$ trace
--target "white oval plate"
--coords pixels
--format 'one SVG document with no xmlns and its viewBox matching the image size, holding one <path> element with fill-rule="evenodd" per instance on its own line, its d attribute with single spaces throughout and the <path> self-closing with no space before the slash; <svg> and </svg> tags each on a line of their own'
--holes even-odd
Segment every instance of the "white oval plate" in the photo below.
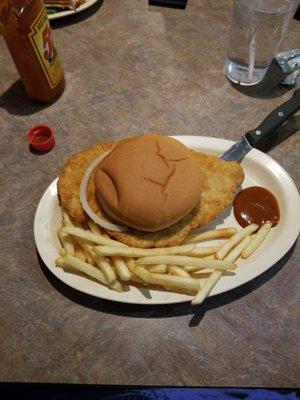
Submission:
<svg viewBox="0 0 300 400">
<path fill-rule="evenodd" d="M 70 10 L 62 11 L 52 14 L 49 14 L 48 17 L 49 20 L 53 20 L 76 14 L 87 9 L 97 2 L 99 0 L 87 0 L 86 3 L 83 4 L 76 8 L 78 9 L 74 10 Z"/>
<path fill-rule="evenodd" d="M 209 296 L 222 293 L 237 287 L 251 280 L 261 274 L 283 257 L 296 240 L 300 227 L 300 201 L 298 192 L 295 185 L 289 175 L 280 165 L 267 155 L 253 148 L 244 159 L 242 163 L 245 174 L 245 180 L 241 188 L 256 185 L 263 186 L 271 191 L 278 200 L 281 216 L 279 224 L 273 228 L 262 246 L 247 260 L 239 259 L 235 275 L 222 277 Z M 96 297 L 125 303 L 140 304 L 167 304 L 178 303 L 190 300 L 191 296 L 157 290 L 139 289 L 131 285 L 129 290 L 122 293 L 115 292 L 100 284 L 85 277 L 73 274 L 55 266 L 55 260 L 58 256 L 61 246 L 56 233 L 61 221 L 61 214 L 57 194 L 56 179 L 50 185 L 42 196 L 37 209 L 34 222 L 34 233 L 36 245 L 39 253 L 45 264 L 56 277 L 73 288 Z M 175 137 L 188 147 L 207 153 L 219 155 L 229 148 L 234 142 L 217 138 L 188 136 L 179 136 Z M 223 214 L 215 223 L 210 225 L 214 227 L 224 227 L 235 226 L 240 229 L 231 211 Z M 223 221 L 219 225 L 218 221 Z"/>
</svg>

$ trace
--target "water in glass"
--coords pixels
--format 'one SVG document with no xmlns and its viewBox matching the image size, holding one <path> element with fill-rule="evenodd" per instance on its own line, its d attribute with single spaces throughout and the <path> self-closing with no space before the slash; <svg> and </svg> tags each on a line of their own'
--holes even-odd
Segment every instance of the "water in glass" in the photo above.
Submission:
<svg viewBox="0 0 300 400">
<path fill-rule="evenodd" d="M 300 1 L 290 0 L 235 0 L 230 35 L 230 40 L 225 68 L 225 73 L 230 80 L 241 85 L 252 85 L 256 84 L 262 80 L 288 28 L 289 23 Z"/>
</svg>

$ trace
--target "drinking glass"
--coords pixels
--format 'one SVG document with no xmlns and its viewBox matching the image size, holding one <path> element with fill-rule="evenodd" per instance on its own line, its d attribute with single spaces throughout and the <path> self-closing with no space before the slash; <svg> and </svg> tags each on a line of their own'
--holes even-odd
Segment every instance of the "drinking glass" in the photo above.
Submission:
<svg viewBox="0 0 300 400">
<path fill-rule="evenodd" d="M 233 82 L 245 86 L 257 84 L 263 79 L 273 58 L 277 51 L 287 31 L 290 22 L 299 4 L 299 0 L 234 0 L 234 5 L 229 44 L 225 66 L 225 72 L 227 77 Z"/>
</svg>

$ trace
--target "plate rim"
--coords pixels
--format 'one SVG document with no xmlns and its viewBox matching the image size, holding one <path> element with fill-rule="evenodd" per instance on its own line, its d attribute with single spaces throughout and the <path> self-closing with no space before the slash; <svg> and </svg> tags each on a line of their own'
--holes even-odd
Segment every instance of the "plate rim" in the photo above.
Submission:
<svg viewBox="0 0 300 400">
<path fill-rule="evenodd" d="M 58 178 L 57 176 L 48 186 L 41 197 L 37 206 L 34 219 L 34 234 L 35 244 L 39 254 L 43 262 L 49 271 L 55 275 L 60 281 L 78 291 L 101 299 L 129 304 L 148 305 L 157 305 L 176 304 L 186 302 L 191 300 L 193 296 L 178 294 L 178 299 L 170 301 L 147 299 L 143 300 L 115 299 L 105 295 L 98 295 L 84 287 L 80 288 L 75 284 L 65 281 L 59 274 L 59 269 L 54 266 L 48 266 L 43 256 L 44 251 L 40 245 L 40 243 L 37 232 L 38 232 L 38 217 L 43 205 L 43 201 L 51 187 L 56 184 Z M 249 279 L 246 277 L 226 290 L 221 288 L 210 293 L 209 297 L 228 292 L 249 282 L 256 278 L 268 270 L 284 256 L 288 252 L 295 242 L 298 236 L 300 228 L 300 220 L 297 227 L 296 223 L 292 232 L 289 236 L 288 242 L 290 242 L 289 246 L 287 249 L 282 246 L 281 251 L 277 252 L 275 257 L 269 262 L 267 266 L 262 272 L 258 271 Z M 280 164 L 267 154 L 253 148 L 245 158 L 248 157 L 256 159 L 256 157 L 263 158 L 267 158 L 268 162 L 279 170 L 287 180 L 288 186 L 292 191 L 292 195 L 296 197 L 298 201 L 298 206 L 295 212 L 300 214 L 300 197 L 296 185 L 288 173 Z M 190 142 L 189 147 L 197 146 L 199 151 L 199 139 L 202 141 L 209 141 L 216 145 L 216 152 L 218 147 L 225 151 L 224 146 L 228 148 L 236 142 L 227 139 L 203 136 L 182 135 L 170 136 L 182 142 Z M 283 187 L 287 187 L 285 183 Z"/>
</svg>

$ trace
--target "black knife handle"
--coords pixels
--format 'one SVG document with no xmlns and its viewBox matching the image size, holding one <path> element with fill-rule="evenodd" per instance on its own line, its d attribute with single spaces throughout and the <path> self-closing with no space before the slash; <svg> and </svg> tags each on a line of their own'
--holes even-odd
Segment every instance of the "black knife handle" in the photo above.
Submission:
<svg viewBox="0 0 300 400">
<path fill-rule="evenodd" d="M 295 113 L 300 109 L 300 89 L 296 89 L 294 93 L 292 98 L 282 104 L 271 112 L 258 127 L 250 131 L 245 135 L 247 139 L 251 146 L 256 147 L 267 139 L 271 139 L 277 128 L 279 127 Z"/>
</svg>

